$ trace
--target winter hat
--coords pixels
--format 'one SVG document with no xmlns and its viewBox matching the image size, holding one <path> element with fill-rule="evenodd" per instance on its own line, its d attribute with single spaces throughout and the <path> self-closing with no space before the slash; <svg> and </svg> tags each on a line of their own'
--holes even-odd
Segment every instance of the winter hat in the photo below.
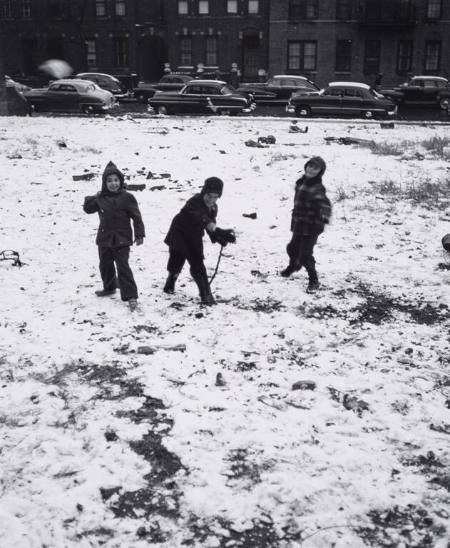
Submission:
<svg viewBox="0 0 450 548">
<path fill-rule="evenodd" d="M 324 160 L 320 157 L 317 156 L 310 158 L 306 163 L 304 167 L 305 171 L 307 167 L 307 166 L 311 164 L 312 164 L 320 168 L 320 172 L 318 173 L 317 177 L 321 177 L 324 173 L 326 169 L 326 164 Z"/>
<path fill-rule="evenodd" d="M 442 244 L 445 250 L 450 252 L 450 233 L 448 234 L 446 234 L 442 239 Z"/>
<path fill-rule="evenodd" d="M 217 177 L 208 177 L 204 182 L 203 189 L 202 187 L 201 194 L 203 195 L 207 193 L 217 193 L 221 197 L 223 192 L 223 188 L 224 184 L 222 180 Z"/>
<path fill-rule="evenodd" d="M 121 188 L 124 188 L 124 176 L 123 174 L 112 161 L 110 161 L 105 168 L 105 169 L 102 176 L 102 192 L 108 190 L 106 184 L 106 179 L 108 175 L 115 174 L 119 177 L 121 186 Z"/>
</svg>

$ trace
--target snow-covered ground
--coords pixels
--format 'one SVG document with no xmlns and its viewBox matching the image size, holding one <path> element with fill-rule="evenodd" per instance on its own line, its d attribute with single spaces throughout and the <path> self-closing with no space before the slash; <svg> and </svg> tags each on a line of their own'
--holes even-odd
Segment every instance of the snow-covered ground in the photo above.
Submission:
<svg viewBox="0 0 450 548">
<path fill-rule="evenodd" d="M 1 195 L 0 249 L 17 249 L 26 265 L 20 268 L 1 261 L 0 376 L 0 543 L 2 548 L 123 547 L 314 547 L 357 548 L 366 546 L 445 547 L 450 535 L 450 487 L 449 258 L 439 242 L 450 229 L 448 148 L 438 152 L 424 148 L 424 141 L 448 136 L 447 125 L 396 125 L 395 129 L 382 129 L 378 123 L 308 121 L 308 133 L 293 133 L 288 119 L 192 118 L 107 119 L 103 118 L 3 118 L 0 125 Z M 111 159 L 129 176 L 129 183 L 148 185 L 136 194 L 148 232 L 144 246 L 132 250 L 131 263 L 140 291 L 140 310 L 131 314 L 119 298 L 97 299 L 93 291 L 101 287 L 95 239 L 98 218 L 82 213 L 83 198 L 99 190 L 101 171 Z M 199 306 L 196 288 L 185 268 L 173 297 L 162 293 L 168 250 L 162 241 L 173 216 L 209 175 L 221 176 L 226 185 L 219 207 L 218 225 L 236 230 L 237 244 L 226 247 L 212 290 L 220 304 L 209 309 Z M 333 206 L 333 218 L 315 249 L 322 291 L 307 295 L 304 271 L 287 280 L 277 274 L 285 265 L 294 183 L 308 157 L 321 154 L 329 166 L 323 179 Z M 378 149 L 326 141 L 325 137 L 373 139 Z M 277 143 L 261 148 L 244 146 L 246 140 L 274 134 Z M 206 243 L 206 263 L 213 272 L 220 248 Z M 315 390 L 291 389 L 296 381 L 314 381 Z M 91 181 L 72 179 L 89 171 L 97 175 Z M 152 354 L 137 352 L 143 346 L 151 347 Z"/>
</svg>

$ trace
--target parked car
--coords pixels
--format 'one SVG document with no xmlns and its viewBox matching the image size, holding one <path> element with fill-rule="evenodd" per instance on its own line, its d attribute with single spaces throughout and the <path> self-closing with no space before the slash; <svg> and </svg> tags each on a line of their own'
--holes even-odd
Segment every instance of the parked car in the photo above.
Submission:
<svg viewBox="0 0 450 548">
<path fill-rule="evenodd" d="M 378 117 L 395 117 L 397 110 L 395 102 L 383 96 L 365 84 L 353 82 L 330 82 L 327 87 L 317 92 L 296 93 L 292 95 L 286 109 L 289 113 L 294 113 L 298 116 L 307 117 L 314 115 L 353 116 L 361 116 L 367 119 Z"/>
<path fill-rule="evenodd" d="M 96 84 L 80 79 L 61 79 L 53 82 L 46 88 L 32 89 L 23 93 L 35 111 L 72 111 L 89 113 L 98 112 L 103 113 L 108 111 L 116 105 L 116 98 L 109 92 L 100 88 Z"/>
<path fill-rule="evenodd" d="M 380 93 L 397 101 L 400 105 L 419 106 L 438 106 L 442 109 L 447 110 L 450 104 L 450 86 L 449 81 L 445 78 L 437 76 L 415 76 L 407 83 L 393 89 L 380 90 Z"/>
<path fill-rule="evenodd" d="M 189 75 L 179 74 L 166 74 L 156 83 L 139 82 L 137 87 L 133 91 L 134 97 L 141 103 L 147 103 L 149 98 L 153 97 L 156 91 L 177 91 L 182 89 L 193 78 Z"/>
<path fill-rule="evenodd" d="M 236 90 L 241 93 L 251 93 L 256 102 L 266 103 L 286 103 L 293 93 L 304 90 L 316 92 L 320 89 L 313 82 L 302 76 L 288 75 L 276 75 L 269 79 L 264 83 L 245 83 L 240 85 Z"/>
<path fill-rule="evenodd" d="M 161 114 L 176 113 L 201 113 L 234 114 L 251 112 L 256 106 L 252 100 L 238 92 L 234 88 L 223 81 L 203 80 L 192 80 L 179 91 L 157 91 L 154 96 L 148 100 L 150 106 L 157 112 Z"/>
<path fill-rule="evenodd" d="M 97 86 L 113 94 L 116 98 L 118 100 L 128 97 L 128 94 L 125 92 L 124 87 L 118 79 L 111 75 L 102 73 L 86 72 L 88 73 L 79 73 L 73 78 L 78 79 L 87 80 L 97 84 Z"/>
</svg>

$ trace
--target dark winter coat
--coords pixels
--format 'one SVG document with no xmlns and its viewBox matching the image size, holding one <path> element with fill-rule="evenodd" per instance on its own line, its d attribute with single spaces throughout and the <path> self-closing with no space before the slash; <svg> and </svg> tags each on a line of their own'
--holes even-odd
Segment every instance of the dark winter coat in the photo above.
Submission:
<svg viewBox="0 0 450 548">
<path fill-rule="evenodd" d="M 173 219 L 171 225 L 164 241 L 170 248 L 187 256 L 194 254 L 194 255 L 203 257 L 203 238 L 206 226 L 210 223 L 215 223 L 218 211 L 217 204 L 208 209 L 201 194 L 197 194 L 188 200 L 182 209 Z M 212 236 L 210 240 L 214 241 Z"/>
<path fill-rule="evenodd" d="M 315 163 L 321 166 L 321 170 L 317 176 L 313 178 L 308 178 L 304 175 L 296 181 L 293 212 L 292 212 L 291 231 L 296 234 L 303 235 L 318 235 L 323 232 L 325 224 L 329 223 L 331 215 L 331 204 L 326 194 L 326 190 L 322 182 L 322 176 L 326 168 L 325 163 L 321 158 L 317 157 L 313 159 Z M 311 160 L 306 163 L 305 168 L 308 164 Z"/>
<path fill-rule="evenodd" d="M 133 241 L 133 237 L 130 220 L 133 220 L 135 238 L 141 238 L 145 237 L 145 229 L 137 202 L 134 196 L 124 189 L 124 176 L 116 166 L 111 161 L 105 168 L 102 179 L 102 189 L 97 195 L 85 197 L 83 208 L 85 212 L 89 214 L 98 212 L 100 220 L 99 228 L 97 233 L 96 244 L 100 247 L 106 247 L 115 248 L 132 245 Z M 121 189 L 117 192 L 109 192 L 106 185 L 106 177 L 113 173 L 117 174 L 121 182 Z"/>
</svg>

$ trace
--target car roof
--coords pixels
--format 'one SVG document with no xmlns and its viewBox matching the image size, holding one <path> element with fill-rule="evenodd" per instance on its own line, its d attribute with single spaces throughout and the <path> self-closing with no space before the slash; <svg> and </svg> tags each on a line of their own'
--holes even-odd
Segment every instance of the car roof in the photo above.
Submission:
<svg viewBox="0 0 450 548">
<path fill-rule="evenodd" d="M 333 81 L 335 82 L 331 82 L 327 85 L 330 87 L 341 86 L 350 87 L 361 88 L 369 90 L 370 86 L 364 83 L 355 82 L 337 81 Z"/>
<path fill-rule="evenodd" d="M 80 73 L 76 74 L 75 79 L 76 77 L 89 76 L 95 76 L 108 77 L 110 78 L 118 81 L 119 80 L 115 77 L 109 74 L 104 73 L 92 72 L 82 72 L 84 73 Z"/>
<path fill-rule="evenodd" d="M 448 80 L 446 78 L 438 76 L 419 75 L 412 77 L 412 79 L 421 79 L 436 80 L 443 81 L 447 82 Z"/>
<path fill-rule="evenodd" d="M 306 81 L 309 79 L 305 77 L 298 75 L 274 75 L 273 78 L 285 78 L 294 79 L 298 79 Z"/>
<path fill-rule="evenodd" d="M 84 88 L 88 85 L 96 85 L 92 82 L 91 82 L 81 79 L 59 79 L 54 81 L 49 85 L 60 84 L 75 85 L 76 87 L 79 86 Z"/>
<path fill-rule="evenodd" d="M 226 82 L 218 80 L 206 80 L 208 79 L 202 80 L 196 79 L 192 79 L 187 83 L 192 83 L 205 85 L 205 84 L 209 85 L 210 84 L 224 85 L 227 83 Z"/>
</svg>

